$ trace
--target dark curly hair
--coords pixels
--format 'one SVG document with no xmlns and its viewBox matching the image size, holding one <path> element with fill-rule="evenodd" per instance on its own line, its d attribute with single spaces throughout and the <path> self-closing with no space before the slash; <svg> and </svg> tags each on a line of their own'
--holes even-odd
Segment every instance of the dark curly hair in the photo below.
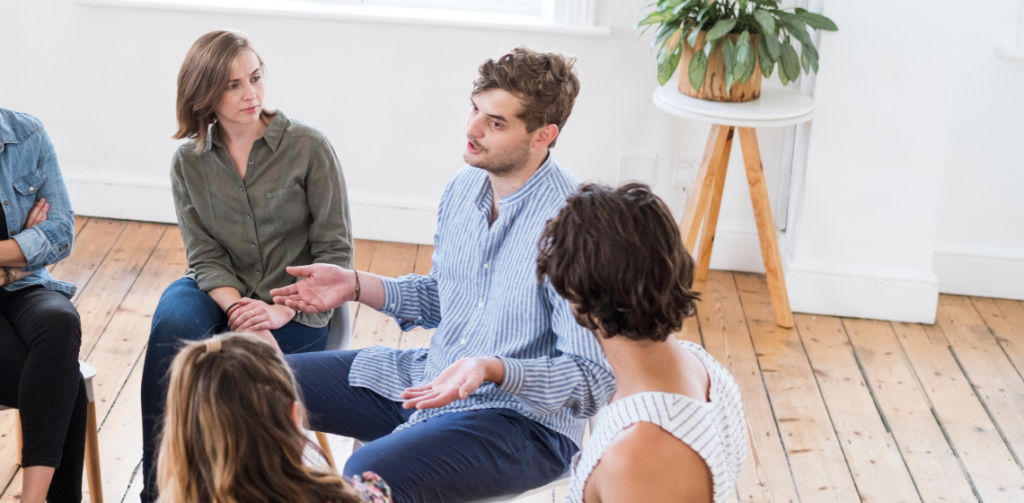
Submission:
<svg viewBox="0 0 1024 503">
<path fill-rule="evenodd" d="M 496 60 L 488 59 L 479 68 L 479 77 L 474 82 L 473 96 L 491 89 L 502 89 L 522 100 L 523 108 L 516 116 L 525 123 L 528 133 L 550 124 L 555 124 L 561 132 L 570 114 L 581 86 L 573 68 L 576 59 L 551 52 L 537 52 L 520 45 Z M 557 139 L 548 146 L 555 147 Z"/>
<path fill-rule="evenodd" d="M 681 242 L 680 233 L 668 208 L 645 184 L 629 183 L 616 189 L 596 184 L 583 184 L 556 217 L 548 221 L 539 244 L 537 278 L 548 278 L 555 290 L 572 304 L 577 321 L 583 326 L 595 332 L 602 331 L 605 337 L 623 336 L 633 340 L 663 341 L 673 332 L 679 330 L 685 317 L 694 314 L 697 294 L 691 290 L 694 274 L 694 261 Z"/>
</svg>

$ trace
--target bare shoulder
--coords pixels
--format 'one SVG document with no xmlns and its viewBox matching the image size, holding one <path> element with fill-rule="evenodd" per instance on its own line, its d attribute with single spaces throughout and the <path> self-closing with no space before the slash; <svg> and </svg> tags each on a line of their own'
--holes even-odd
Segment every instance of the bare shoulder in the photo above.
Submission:
<svg viewBox="0 0 1024 503">
<path fill-rule="evenodd" d="M 597 497 L 586 499 L 587 503 L 601 502 L 608 503 L 636 501 L 655 502 L 695 502 L 707 503 L 712 501 L 713 487 L 710 470 L 699 454 L 687 445 L 657 425 L 642 421 L 622 431 L 605 449 L 598 464 L 589 478 L 586 493 Z"/>
</svg>

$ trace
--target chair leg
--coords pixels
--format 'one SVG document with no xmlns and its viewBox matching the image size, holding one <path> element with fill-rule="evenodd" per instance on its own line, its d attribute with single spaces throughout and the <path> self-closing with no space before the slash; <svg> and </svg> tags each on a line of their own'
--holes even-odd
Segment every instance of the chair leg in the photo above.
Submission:
<svg viewBox="0 0 1024 503">
<path fill-rule="evenodd" d="M 335 462 L 332 451 L 330 447 L 328 439 L 325 433 L 318 431 L 315 432 L 317 439 L 322 451 L 330 466 L 337 470 L 338 468 Z"/>
<path fill-rule="evenodd" d="M 102 503 L 103 499 L 102 480 L 100 466 L 100 458 L 98 442 L 98 427 L 96 410 L 94 402 L 89 402 L 87 410 L 86 450 L 85 457 L 86 471 L 91 503 Z"/>
<path fill-rule="evenodd" d="M 14 410 L 15 418 L 14 416 L 17 459 L 16 463 L 20 466 L 22 463 L 22 456 L 23 444 L 22 431 L 20 417 L 20 410 Z"/>
</svg>

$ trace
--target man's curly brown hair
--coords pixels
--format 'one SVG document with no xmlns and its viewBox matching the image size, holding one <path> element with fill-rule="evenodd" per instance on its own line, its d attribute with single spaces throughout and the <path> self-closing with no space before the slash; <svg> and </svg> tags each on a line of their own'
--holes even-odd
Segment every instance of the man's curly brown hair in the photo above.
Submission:
<svg viewBox="0 0 1024 503">
<path fill-rule="evenodd" d="M 558 215 L 548 222 L 540 240 L 537 273 L 540 281 L 547 277 L 556 291 L 571 303 L 577 320 L 584 327 L 608 337 L 623 336 L 633 340 L 664 341 L 671 333 L 679 330 L 685 317 L 694 314 L 697 294 L 691 290 L 694 274 L 694 261 L 681 242 L 680 233 L 668 208 L 645 184 L 629 183 L 616 189 L 596 184 L 584 184 L 572 195 Z"/>
<path fill-rule="evenodd" d="M 550 52 L 537 52 L 520 45 L 496 60 L 488 59 L 479 68 L 480 77 L 475 80 L 472 96 L 493 89 L 503 89 L 521 100 L 523 106 L 517 117 L 524 122 L 529 133 L 549 124 L 555 124 L 561 131 L 570 115 L 580 88 L 579 81 L 573 68 L 577 59 Z M 555 146 L 557 138 L 549 144 L 550 148 Z"/>
</svg>

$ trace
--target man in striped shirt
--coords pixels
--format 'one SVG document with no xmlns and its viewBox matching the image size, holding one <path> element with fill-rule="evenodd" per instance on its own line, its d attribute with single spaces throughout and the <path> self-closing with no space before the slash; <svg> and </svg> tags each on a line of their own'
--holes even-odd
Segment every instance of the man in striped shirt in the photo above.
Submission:
<svg viewBox="0 0 1024 503">
<path fill-rule="evenodd" d="M 437 329 L 428 348 L 401 350 L 379 346 L 358 350 L 288 356 L 299 383 L 315 429 L 371 442 L 349 458 L 343 473 L 348 476 L 375 471 L 391 486 L 395 502 L 430 501 L 459 502 L 524 491 L 551 482 L 564 474 L 581 443 L 586 418 L 594 415 L 615 391 L 614 377 L 595 338 L 575 321 L 570 305 L 547 283 L 538 282 L 536 272 L 537 244 L 546 222 L 556 215 L 580 181 L 548 154 L 570 114 L 579 86 L 571 59 L 555 53 L 538 53 L 521 47 L 495 60 L 486 60 L 474 85 L 467 125 L 466 166 L 451 179 L 440 202 L 432 268 L 428 276 L 412 275 L 391 279 L 323 264 L 288 269 L 303 281 L 271 292 L 276 301 L 305 312 L 327 311 L 347 301 L 358 301 L 396 318 L 404 331 L 417 326 Z"/>
</svg>

